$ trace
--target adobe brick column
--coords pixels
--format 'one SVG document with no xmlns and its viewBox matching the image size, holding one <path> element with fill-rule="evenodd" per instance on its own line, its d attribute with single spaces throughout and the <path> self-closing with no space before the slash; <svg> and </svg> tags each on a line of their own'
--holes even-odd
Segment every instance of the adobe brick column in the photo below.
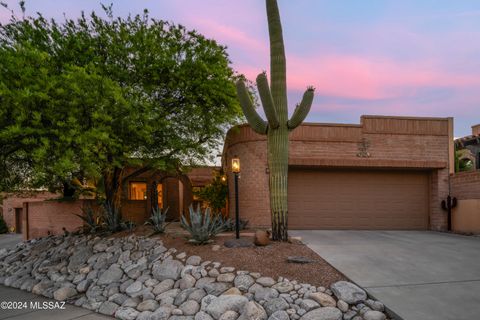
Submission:
<svg viewBox="0 0 480 320">
<path fill-rule="evenodd" d="M 22 213 L 22 236 L 23 240 L 29 240 L 30 233 L 29 226 L 29 204 L 28 202 L 24 202 L 23 204 Z"/>
<path fill-rule="evenodd" d="M 441 201 L 446 199 L 448 195 L 449 191 L 448 185 L 449 183 L 449 169 L 443 169 L 439 170 L 436 170 L 431 173 L 430 186 L 431 193 L 430 194 L 430 229 L 437 231 L 446 231 L 448 226 L 447 216 L 447 212 L 441 208 Z"/>
<path fill-rule="evenodd" d="M 269 178 L 267 170 L 267 149 L 265 140 L 251 141 L 247 143 L 238 143 L 230 147 L 225 158 L 227 171 L 229 190 L 229 196 L 228 200 L 229 210 L 229 214 L 232 218 L 235 214 L 235 196 L 234 181 L 231 169 L 231 159 L 237 156 L 240 160 L 241 168 L 239 183 L 239 205 L 240 219 L 248 220 L 250 226 L 261 227 L 271 227 L 271 222 L 269 188 Z"/>
</svg>

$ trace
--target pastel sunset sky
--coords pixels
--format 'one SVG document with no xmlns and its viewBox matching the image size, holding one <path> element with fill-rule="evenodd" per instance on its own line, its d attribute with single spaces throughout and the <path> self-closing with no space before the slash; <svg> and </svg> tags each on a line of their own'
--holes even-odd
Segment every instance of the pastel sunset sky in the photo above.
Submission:
<svg viewBox="0 0 480 320">
<path fill-rule="evenodd" d="M 470 135 L 470 126 L 480 122 L 480 1 L 470 0 L 441 1 L 437 0 L 342 0 L 279 0 L 286 48 L 290 112 L 300 98 L 308 84 L 317 87 L 315 102 L 307 121 L 317 122 L 358 123 L 361 114 L 455 117 L 455 136 Z M 147 7 L 152 17 L 182 24 L 226 45 L 235 70 L 253 80 L 257 74 L 269 66 L 268 34 L 264 0 L 133 0 L 113 1 L 114 14 L 122 16 L 140 13 Z M 38 11 L 47 17 L 62 20 L 64 15 L 70 18 L 78 17 L 82 11 L 101 11 L 100 0 L 26 0 L 27 14 L 31 15 Z M 9 11 L 0 7 L 0 22 L 8 23 Z M 12 8 L 18 8 L 18 1 L 4 0 Z"/>
</svg>

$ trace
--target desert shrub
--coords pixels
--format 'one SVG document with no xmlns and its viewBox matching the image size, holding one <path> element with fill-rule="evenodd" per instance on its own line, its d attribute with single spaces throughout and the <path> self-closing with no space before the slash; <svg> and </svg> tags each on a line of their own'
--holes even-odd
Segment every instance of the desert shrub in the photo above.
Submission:
<svg viewBox="0 0 480 320">
<path fill-rule="evenodd" d="M 190 237 L 189 241 L 196 244 L 206 244 L 212 241 L 212 238 L 221 232 L 225 230 L 225 224 L 223 218 L 219 214 L 212 215 L 210 208 L 206 208 L 204 212 L 202 213 L 201 207 L 198 205 L 196 211 L 191 205 L 189 208 L 189 220 L 183 214 L 181 217 L 181 223 L 182 227 L 190 233 Z"/>
</svg>

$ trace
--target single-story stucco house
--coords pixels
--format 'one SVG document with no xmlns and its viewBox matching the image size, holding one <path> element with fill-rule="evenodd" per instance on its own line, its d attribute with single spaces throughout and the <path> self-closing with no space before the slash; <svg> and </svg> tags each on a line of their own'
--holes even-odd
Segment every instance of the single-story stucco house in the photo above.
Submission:
<svg viewBox="0 0 480 320">
<path fill-rule="evenodd" d="M 453 118 L 388 117 L 384 116 L 362 116 L 359 124 L 339 124 L 305 123 L 293 131 L 290 136 L 288 191 L 288 221 L 290 229 L 365 229 L 446 230 L 446 214 L 441 208 L 440 202 L 449 194 L 449 179 L 454 169 Z M 239 184 L 239 210 L 241 218 L 249 220 L 251 226 L 270 226 L 269 171 L 267 159 L 266 136 L 257 134 L 247 124 L 232 129 L 228 132 L 223 153 L 223 169 L 231 175 L 231 158 L 239 158 L 241 165 Z M 234 214 L 235 204 L 233 180 L 229 177 L 229 195 L 230 213 Z"/>
<path fill-rule="evenodd" d="M 305 123 L 290 133 L 289 173 L 288 186 L 289 207 L 288 220 L 290 229 L 357 229 L 447 230 L 447 213 L 442 209 L 441 202 L 450 194 L 458 199 L 458 207 L 453 210 L 453 230 L 460 232 L 480 232 L 480 187 L 480 169 L 467 173 L 455 174 L 453 118 L 362 116 L 359 124 L 339 124 Z M 271 224 L 269 197 L 269 171 L 267 159 L 267 144 L 265 136 L 257 134 L 247 125 L 241 125 L 228 130 L 222 155 L 222 168 L 212 167 L 194 168 L 185 175 L 173 176 L 160 171 L 146 171 L 140 174 L 130 175 L 127 171 L 123 186 L 122 214 L 125 219 L 141 224 L 149 217 L 152 205 L 157 202 L 160 207 L 169 207 L 169 220 L 175 220 L 193 204 L 197 203 L 192 191 L 209 183 L 216 172 L 221 169 L 228 175 L 229 191 L 227 212 L 233 217 L 235 213 L 235 191 L 231 163 L 233 158 L 240 158 L 241 166 L 239 185 L 239 217 L 249 221 L 250 228 L 269 228 Z M 27 198 L 25 202 L 20 199 L 8 198 L 3 202 L 3 214 L 8 224 L 23 232 L 25 238 L 33 238 L 52 233 L 62 233 L 64 228 L 70 231 L 77 229 L 83 222 L 72 213 L 81 213 L 90 200 L 80 200 L 73 203 L 52 201 L 44 201 L 43 196 L 38 199 Z"/>
</svg>

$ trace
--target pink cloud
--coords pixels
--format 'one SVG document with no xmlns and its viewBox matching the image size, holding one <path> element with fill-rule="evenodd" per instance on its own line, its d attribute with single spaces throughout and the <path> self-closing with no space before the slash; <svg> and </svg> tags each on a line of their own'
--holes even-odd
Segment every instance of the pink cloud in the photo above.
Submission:
<svg viewBox="0 0 480 320">
<path fill-rule="evenodd" d="M 261 41 L 250 36 L 245 32 L 234 27 L 216 22 L 212 20 L 200 19 L 195 19 L 190 21 L 190 23 L 196 26 L 206 35 L 210 37 L 214 38 L 221 43 L 224 43 L 230 46 L 234 45 L 237 47 L 242 47 L 250 51 L 254 51 L 255 53 L 266 54 L 268 53 L 268 48 L 265 42 Z"/>
<path fill-rule="evenodd" d="M 480 86 L 480 75 L 473 75 L 453 73 L 431 63 L 419 61 L 412 63 L 399 62 L 383 59 L 377 59 L 344 55 L 332 55 L 320 56 L 308 57 L 289 56 L 288 61 L 288 85 L 290 89 L 301 90 L 310 84 L 315 86 L 320 94 L 349 98 L 362 99 L 386 99 L 401 96 L 408 96 L 414 93 L 415 89 L 425 87 L 449 87 L 454 88 Z"/>
</svg>

